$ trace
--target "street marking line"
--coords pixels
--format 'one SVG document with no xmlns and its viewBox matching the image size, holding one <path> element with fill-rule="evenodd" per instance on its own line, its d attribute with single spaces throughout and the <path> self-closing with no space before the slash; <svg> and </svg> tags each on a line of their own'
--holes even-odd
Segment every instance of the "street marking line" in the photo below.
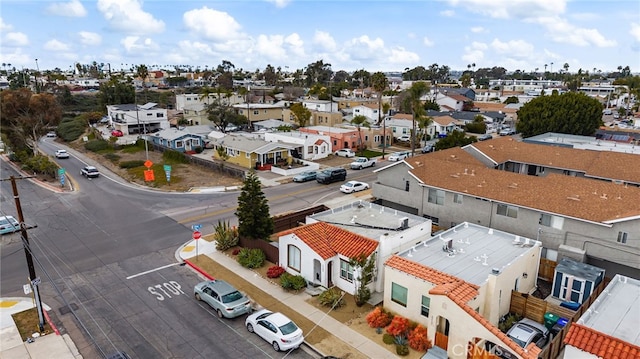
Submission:
<svg viewBox="0 0 640 359">
<path fill-rule="evenodd" d="M 126 277 L 126 279 L 131 279 L 140 276 L 144 275 L 160 270 L 170 267 L 175 266 L 181 264 L 179 263 L 174 263 L 167 265 L 163 266 L 136 274 Z"/>
</svg>

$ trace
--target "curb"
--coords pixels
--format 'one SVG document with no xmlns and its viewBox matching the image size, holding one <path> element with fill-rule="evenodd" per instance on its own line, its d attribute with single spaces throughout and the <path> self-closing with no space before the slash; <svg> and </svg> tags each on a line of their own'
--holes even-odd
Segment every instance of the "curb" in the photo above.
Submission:
<svg viewBox="0 0 640 359">
<path fill-rule="evenodd" d="M 183 261 L 196 271 L 210 280 L 214 280 L 215 278 L 193 263 L 190 260 L 186 259 Z"/>
<path fill-rule="evenodd" d="M 49 317 L 48 311 L 44 310 L 43 311 L 45 318 L 45 319 L 49 325 L 53 330 L 56 334 L 56 335 L 60 336 L 61 335 L 58 329 L 55 325 L 51 320 L 50 315 Z"/>
</svg>

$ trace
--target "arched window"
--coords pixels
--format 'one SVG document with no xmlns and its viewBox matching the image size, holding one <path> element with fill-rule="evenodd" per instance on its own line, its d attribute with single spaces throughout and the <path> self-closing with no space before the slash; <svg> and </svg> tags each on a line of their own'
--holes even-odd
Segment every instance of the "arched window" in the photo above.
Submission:
<svg viewBox="0 0 640 359">
<path fill-rule="evenodd" d="M 288 245 L 288 267 L 293 269 L 296 271 L 300 272 L 301 270 L 301 252 L 299 248 L 293 245 Z"/>
</svg>

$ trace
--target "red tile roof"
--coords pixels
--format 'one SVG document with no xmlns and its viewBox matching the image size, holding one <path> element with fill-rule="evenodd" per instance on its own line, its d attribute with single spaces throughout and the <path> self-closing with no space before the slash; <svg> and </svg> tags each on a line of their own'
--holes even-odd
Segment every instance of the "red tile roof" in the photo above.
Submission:
<svg viewBox="0 0 640 359">
<path fill-rule="evenodd" d="M 351 258 L 364 253 L 367 257 L 375 251 L 378 246 L 378 242 L 363 236 L 348 231 L 333 225 L 323 222 L 317 222 L 315 223 L 306 225 L 285 231 L 278 234 L 279 237 L 293 233 L 325 260 L 340 254 L 346 257 Z"/>
<path fill-rule="evenodd" d="M 510 349 L 524 359 L 536 359 L 541 350 L 532 342 L 526 350 L 509 338 L 497 327 L 491 323 L 467 304 L 471 300 L 478 295 L 479 286 L 464 281 L 456 277 L 402 257 L 394 255 L 385 262 L 385 265 L 426 281 L 436 285 L 428 292 L 433 295 L 445 295 L 474 319 L 502 341 Z"/>
<path fill-rule="evenodd" d="M 580 324 L 573 323 L 570 328 L 564 340 L 564 343 L 586 352 L 590 353 L 604 359 L 631 359 L 640 357 L 640 347 L 635 345 L 595 330 Z"/>
</svg>

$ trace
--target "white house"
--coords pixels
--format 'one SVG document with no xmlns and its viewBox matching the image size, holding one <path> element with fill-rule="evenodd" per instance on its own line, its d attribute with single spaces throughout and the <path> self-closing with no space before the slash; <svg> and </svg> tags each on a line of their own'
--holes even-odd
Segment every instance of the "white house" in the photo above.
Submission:
<svg viewBox="0 0 640 359">
<path fill-rule="evenodd" d="M 402 137 L 400 136 L 405 135 L 410 135 L 414 125 L 412 115 L 402 114 L 395 114 L 394 116 L 385 119 L 385 125 L 387 129 L 391 129 L 392 134 L 394 138 Z"/>
<path fill-rule="evenodd" d="M 377 123 L 379 119 L 379 106 L 376 104 L 363 104 L 365 105 L 360 105 L 353 107 L 353 117 L 360 115 L 365 116 L 371 124 Z"/>
<path fill-rule="evenodd" d="M 431 122 L 427 128 L 427 134 L 431 136 L 432 138 L 437 137 L 443 137 L 455 129 L 456 127 L 457 120 L 450 116 L 439 116 L 437 117 L 433 117 Z"/>
<path fill-rule="evenodd" d="M 578 321 L 572 324 L 564 340 L 565 346 L 564 359 L 629 358 L 640 358 L 640 328 L 638 324 L 640 319 L 640 281 L 635 279 L 617 274 L 587 311 L 582 315 Z"/>
<path fill-rule="evenodd" d="M 192 106 L 197 104 L 204 106 L 215 102 L 219 95 L 222 103 L 231 105 L 240 103 L 244 103 L 244 96 L 234 93 L 229 95 L 222 93 L 218 95 L 218 93 L 212 93 L 207 97 L 201 99 L 201 94 L 176 94 L 176 109 L 179 111 L 183 111 L 185 107 L 190 105 Z"/>
<path fill-rule="evenodd" d="M 500 317 L 509 312 L 510 302 L 509 298 L 512 290 L 524 293 L 532 293 L 535 289 L 541 250 L 541 242 L 470 223 L 464 222 L 438 235 L 424 240 L 390 258 L 385 262 L 384 277 L 384 308 L 425 326 L 433 343 L 446 351 L 449 358 L 466 359 L 468 344 L 473 343 L 481 349 L 487 343 L 496 344 L 513 353 L 518 358 L 536 358 L 540 350 L 534 343 L 523 349 L 497 328 Z"/>
<path fill-rule="evenodd" d="M 302 105 L 306 108 L 312 111 L 327 112 L 334 112 L 338 111 L 338 103 L 333 101 L 325 100 L 305 99 L 307 100 L 302 101 Z"/>
<path fill-rule="evenodd" d="M 436 96 L 435 102 L 440 106 L 442 111 L 462 111 L 465 103 L 467 102 L 471 102 L 472 100 L 464 96 L 459 94 L 449 93 L 443 93 L 439 92 Z"/>
<path fill-rule="evenodd" d="M 331 139 L 328 135 L 324 135 L 309 133 L 305 133 L 297 131 L 293 131 L 289 132 L 268 132 L 264 133 L 264 137 L 265 141 L 274 142 L 283 142 L 294 146 L 295 148 L 290 151 L 293 157 L 311 161 L 313 161 L 325 158 L 331 153 Z"/>
<path fill-rule="evenodd" d="M 157 103 L 147 103 L 143 105 L 128 104 L 118 105 L 107 105 L 107 116 L 109 120 L 109 124 L 116 130 L 120 130 L 125 135 L 147 132 L 152 132 L 157 130 L 168 129 L 170 126 L 167 114 L 167 110 L 162 108 L 157 107 Z"/>
</svg>

